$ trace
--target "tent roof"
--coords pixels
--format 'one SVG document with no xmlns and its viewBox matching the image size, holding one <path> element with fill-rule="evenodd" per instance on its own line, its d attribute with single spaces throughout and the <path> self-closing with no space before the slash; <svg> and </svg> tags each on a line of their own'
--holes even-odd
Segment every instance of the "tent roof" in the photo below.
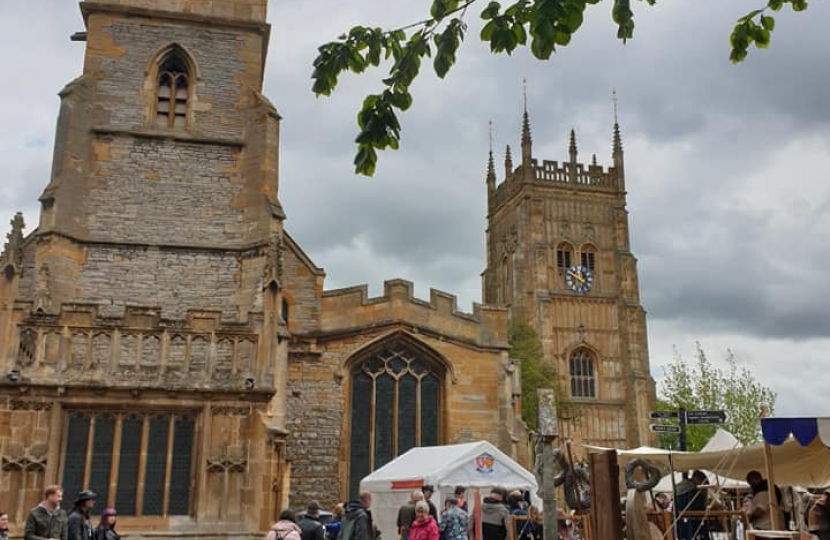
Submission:
<svg viewBox="0 0 830 540">
<path fill-rule="evenodd" d="M 486 440 L 462 444 L 413 448 L 375 471 L 361 480 L 361 490 L 374 491 L 387 491 L 411 482 L 422 481 L 422 484 L 431 484 L 438 487 L 461 485 L 469 487 L 489 487 L 497 485 L 534 491 L 538 488 L 535 476 Z M 476 459 L 489 456 L 493 459 L 492 463 L 485 463 L 481 466 L 476 466 Z"/>
<path fill-rule="evenodd" d="M 830 447 L 830 418 L 763 418 L 761 422 L 763 437 L 766 442 L 773 445 L 781 445 L 791 434 L 803 446 L 810 444 L 815 438 L 819 438 L 825 446 Z"/>
<path fill-rule="evenodd" d="M 618 462 L 622 470 L 630 459 L 641 458 L 668 467 L 670 456 L 675 470 L 685 470 L 702 469 L 710 471 L 727 478 L 744 479 L 749 470 L 759 470 L 763 475 L 766 468 L 763 445 L 754 445 L 749 447 L 703 452 L 676 452 L 645 447 L 632 450 L 618 450 Z M 806 487 L 825 487 L 830 485 L 830 449 L 817 437 L 805 446 L 801 446 L 797 440 L 791 437 L 778 446 L 770 447 L 776 483 L 780 485 L 800 485 Z M 590 451 L 610 450 L 603 447 L 585 446 Z"/>
</svg>

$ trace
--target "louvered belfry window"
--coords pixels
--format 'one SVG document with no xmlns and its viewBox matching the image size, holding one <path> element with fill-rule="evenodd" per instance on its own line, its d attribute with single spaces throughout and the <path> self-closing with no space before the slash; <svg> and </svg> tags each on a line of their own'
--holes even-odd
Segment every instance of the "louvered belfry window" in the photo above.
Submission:
<svg viewBox="0 0 830 540">
<path fill-rule="evenodd" d="M 158 77 L 156 111 L 156 123 L 157 127 L 180 128 L 185 128 L 189 103 L 189 93 L 190 75 L 182 52 L 176 48 L 172 48 L 163 58 L 158 71 Z"/>
</svg>

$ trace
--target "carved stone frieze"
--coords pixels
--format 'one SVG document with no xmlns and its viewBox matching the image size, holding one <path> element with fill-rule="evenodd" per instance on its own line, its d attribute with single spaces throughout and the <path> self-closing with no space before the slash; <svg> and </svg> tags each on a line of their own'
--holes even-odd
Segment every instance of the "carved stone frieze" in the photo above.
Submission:
<svg viewBox="0 0 830 540">
<path fill-rule="evenodd" d="M 48 402 L 25 400 L 11 400 L 9 404 L 11 410 L 47 411 L 52 410 L 53 404 Z"/>
<path fill-rule="evenodd" d="M 211 414 L 214 416 L 247 416 L 251 414 L 251 410 L 250 406 L 228 405 L 215 405 L 211 407 Z"/>
</svg>

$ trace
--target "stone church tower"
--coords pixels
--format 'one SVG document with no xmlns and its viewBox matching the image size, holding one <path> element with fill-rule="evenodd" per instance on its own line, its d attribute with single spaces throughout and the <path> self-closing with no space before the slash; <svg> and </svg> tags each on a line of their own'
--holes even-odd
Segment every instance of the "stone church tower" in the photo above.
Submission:
<svg viewBox="0 0 830 540">
<path fill-rule="evenodd" d="M 454 295 L 432 290 L 428 301 L 414 298 L 412 282 L 387 280 L 382 297 L 369 298 L 366 285 L 325 291 L 325 274 L 284 229 L 285 214 L 279 200 L 279 114 L 261 93 L 270 26 L 266 22 L 266 0 L 91 0 L 80 3 L 86 30 L 73 38 L 87 42 L 82 74 L 62 90 L 51 177 L 44 185 L 39 225 L 25 236 L 23 215 L 15 215 L 0 256 L 0 508 L 8 511 L 16 531 L 49 484 L 63 483 L 68 504 L 82 488 L 98 493 L 98 508 L 117 507 L 122 534 L 151 531 L 156 537 L 259 538 L 283 508 L 301 509 L 312 497 L 327 507 L 355 495 L 362 477 L 413 447 L 485 440 L 529 466 L 529 438 L 515 407 L 522 393 L 507 341 L 507 309 L 475 305 L 471 313 L 459 311 Z"/>
<path fill-rule="evenodd" d="M 508 307 L 512 321 L 525 321 L 536 328 L 544 349 L 545 361 L 554 363 L 559 379 L 560 437 L 591 444 L 618 447 L 633 447 L 649 442 L 648 413 L 655 405 L 655 386 L 649 372 L 645 311 L 640 304 L 636 260 L 630 249 L 622 141 L 617 123 L 613 131 L 613 165 L 606 170 L 595 161 L 586 166 L 579 161 L 575 134 L 571 130 L 568 160 L 561 162 L 534 159 L 529 118 L 526 110 L 523 118 L 520 162 L 514 167 L 509 146 L 505 158 L 504 181 L 497 185 L 495 168 L 491 151 L 486 182 L 488 197 L 487 266 L 483 274 L 483 303 Z"/>
</svg>

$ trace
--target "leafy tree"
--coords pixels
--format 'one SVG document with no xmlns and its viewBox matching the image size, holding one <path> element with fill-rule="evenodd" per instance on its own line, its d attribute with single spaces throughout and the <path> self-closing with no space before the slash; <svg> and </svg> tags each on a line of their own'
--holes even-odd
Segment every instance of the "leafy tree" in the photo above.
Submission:
<svg viewBox="0 0 830 540">
<path fill-rule="evenodd" d="M 444 78 L 456 61 L 456 56 L 467 29 L 465 17 L 469 8 L 480 0 L 432 0 L 429 18 L 395 29 L 356 26 L 335 41 L 320 45 L 314 64 L 312 91 L 317 95 L 330 95 L 337 85 L 338 77 L 344 72 L 362 73 L 368 67 L 389 63 L 388 76 L 382 79 L 383 91 L 366 97 L 357 116 L 359 132 L 356 138 L 357 152 L 354 160 L 355 172 L 369 176 L 375 172 L 378 150 L 399 148 L 401 130 L 396 111 L 405 111 L 412 105 L 411 84 L 419 74 L 422 61 L 431 57 L 434 71 L 440 78 Z M 505 6 L 495 1 L 488 2 L 479 15 L 485 22 L 479 37 L 489 44 L 492 54 L 511 53 L 519 46 L 528 46 L 535 57 L 546 61 L 557 48 L 567 46 L 582 24 L 586 7 L 602 0 L 517 0 Z M 737 63 L 745 58 L 751 45 L 761 48 L 768 46 L 776 22 L 770 11 L 778 11 L 787 3 L 796 11 L 807 9 L 807 0 L 767 0 L 767 4 L 747 14 L 736 22 L 730 38 L 731 48 L 730 59 Z M 624 43 L 634 35 L 634 21 L 631 0 L 610 0 L 612 20 L 617 24 L 617 37 Z M 651 5 L 657 0 L 646 0 Z"/>
<path fill-rule="evenodd" d="M 546 388 L 553 389 L 556 401 L 557 413 L 561 418 L 564 411 L 570 411 L 570 403 L 566 401 L 560 387 L 557 371 L 553 365 L 544 361 L 544 352 L 536 330 L 528 322 L 519 321 L 511 323 L 508 332 L 508 339 L 511 346 L 510 358 L 519 360 L 521 365 L 522 401 L 522 418 L 531 430 L 535 430 L 537 426 L 537 409 L 536 390 Z"/>
<path fill-rule="evenodd" d="M 721 426 L 732 434 L 744 445 L 756 444 L 761 439 L 759 416 L 761 404 L 766 403 L 772 413 L 777 395 L 767 387 L 756 381 L 750 370 L 745 367 L 739 369 L 733 351 L 727 351 L 725 370 L 713 365 L 698 342 L 696 346 L 697 361 L 690 365 L 676 352 L 673 363 L 664 368 L 665 377 L 660 384 L 657 410 L 673 411 L 683 408 L 687 410 L 725 410 L 728 416 L 727 422 Z M 717 425 L 689 425 L 687 429 L 687 449 L 694 451 L 701 449 L 715 432 Z M 660 445 L 664 448 L 677 448 L 677 434 L 661 434 Z"/>
</svg>

